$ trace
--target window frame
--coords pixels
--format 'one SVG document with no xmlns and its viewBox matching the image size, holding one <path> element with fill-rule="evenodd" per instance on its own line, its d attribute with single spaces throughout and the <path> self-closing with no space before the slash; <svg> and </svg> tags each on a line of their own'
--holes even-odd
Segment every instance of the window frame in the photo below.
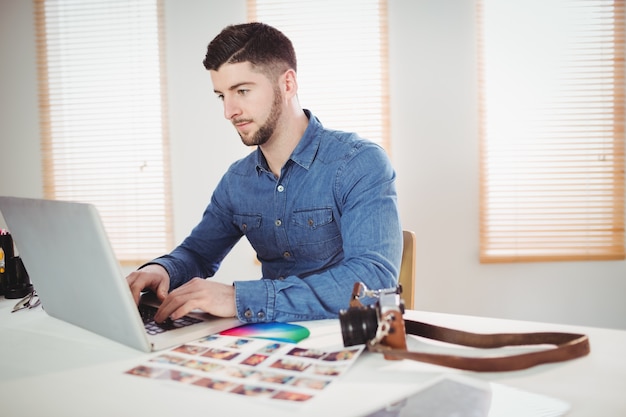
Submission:
<svg viewBox="0 0 626 417">
<path fill-rule="evenodd" d="M 73 173 L 78 181 L 91 181 L 95 189 L 100 186 L 110 189 L 110 196 L 105 192 L 73 192 L 71 182 L 63 189 L 57 178 L 60 172 L 59 155 L 59 123 L 68 121 L 58 117 L 60 98 L 60 93 L 54 91 L 51 83 L 60 81 L 51 81 L 50 71 L 60 71 L 62 67 L 52 67 L 50 54 L 53 40 L 46 26 L 46 3 L 51 0 L 34 0 L 35 26 L 37 38 L 41 145 L 44 189 L 44 198 L 69 200 L 95 204 L 98 209 L 120 265 L 133 266 L 143 263 L 170 250 L 174 244 L 171 192 L 169 137 L 167 110 L 163 5 L 162 0 L 154 0 L 149 6 L 157 25 L 150 34 L 157 43 L 157 57 L 151 56 L 157 62 L 159 76 L 154 85 L 158 90 L 158 109 L 150 117 L 160 119 L 160 137 L 150 137 L 150 149 L 138 147 L 139 139 L 131 145 L 138 161 L 133 161 L 139 171 L 150 170 L 149 184 L 142 182 L 146 175 L 138 174 L 136 183 L 121 167 L 116 173 L 116 167 L 110 166 L 99 175 L 89 180 Z M 121 196 L 120 181 L 137 191 L 137 199 L 127 199 Z M 138 138 L 147 133 L 139 128 L 128 131 L 129 137 Z M 80 158 L 72 157 L 71 164 L 81 164 Z M 91 154 L 96 155 L 103 151 L 94 146 Z M 87 98 L 97 101 L 99 96 L 94 95 Z M 137 38 L 144 36 L 145 32 L 137 32 Z M 113 5 L 107 4 L 101 7 L 105 10 Z M 145 118 L 136 124 L 146 123 Z M 98 7 L 93 1 L 89 6 Z M 109 120 L 113 125 L 117 120 Z M 138 67 L 136 72 L 142 76 Z M 104 194 L 111 198 L 105 200 Z M 129 45 L 133 39 L 127 39 Z M 139 20 L 143 17 L 133 16 Z"/>
<path fill-rule="evenodd" d="M 582 158 L 576 154 L 577 145 L 574 132 L 568 137 L 571 155 L 569 162 L 562 156 L 552 162 L 560 171 L 555 175 L 546 172 L 541 185 L 537 185 L 536 194 L 530 194 L 524 187 L 533 187 L 527 176 L 511 174 L 512 182 L 504 176 L 492 177 L 496 151 L 489 144 L 489 134 L 486 126 L 488 117 L 495 118 L 487 106 L 485 64 L 485 42 L 484 35 L 485 3 L 489 0 L 477 0 L 479 96 L 480 179 L 480 263 L 601 260 L 622 260 L 626 258 L 624 248 L 624 34 L 624 2 L 614 2 L 614 11 L 605 13 L 613 16 L 612 33 L 614 46 L 607 54 L 614 57 L 607 83 L 613 83 L 612 100 L 606 113 L 612 117 L 606 148 L 610 148 L 610 155 L 606 156 L 608 168 L 597 168 L 601 163 L 594 163 L 593 158 L 603 151 L 593 150 L 594 125 L 587 126 L 589 154 L 589 173 L 572 186 L 576 188 L 567 198 L 574 200 L 573 194 L 583 192 L 584 182 L 590 182 L 588 207 L 575 206 L 580 202 L 575 202 L 568 206 L 548 205 L 557 200 L 554 196 L 561 191 L 550 188 L 558 175 L 566 179 L 574 176 L 567 172 Z M 511 148 L 508 164 L 517 164 L 525 153 L 538 152 L 537 148 L 520 146 Z M 580 120 L 589 116 L 593 109 L 579 114 Z M 586 2 L 593 6 L 608 3 L 591 0 Z M 588 102 L 581 104 L 581 108 L 590 108 L 595 104 Z M 575 74 L 580 83 L 587 74 Z M 583 224 L 586 209 L 589 214 L 587 223 Z M 595 34 L 596 41 L 607 34 Z M 570 186 L 575 180 L 562 183 Z M 545 153 L 545 159 L 555 154 Z M 576 113 L 563 107 L 564 112 Z M 508 174 L 514 170 L 506 167 Z M 582 59 L 592 60 L 581 55 Z M 582 5 L 584 1 L 574 2 Z M 596 182 L 605 182 L 598 186 Z M 586 63 L 579 62 L 580 67 Z"/>
</svg>

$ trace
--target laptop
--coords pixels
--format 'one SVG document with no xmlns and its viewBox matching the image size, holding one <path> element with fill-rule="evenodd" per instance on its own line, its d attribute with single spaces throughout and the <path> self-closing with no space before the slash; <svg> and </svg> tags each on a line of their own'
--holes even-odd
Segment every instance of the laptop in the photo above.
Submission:
<svg viewBox="0 0 626 417">
<path fill-rule="evenodd" d="M 96 207 L 90 204 L 61 201 L 0 196 L 0 211 L 31 281 L 47 314 L 136 349 L 148 352 L 161 350 L 175 346 L 243 324 L 237 318 L 218 318 L 202 312 L 195 312 L 188 314 L 199 322 L 183 327 L 169 326 L 173 329 L 154 335 L 148 333 L 109 241 Z"/>
</svg>

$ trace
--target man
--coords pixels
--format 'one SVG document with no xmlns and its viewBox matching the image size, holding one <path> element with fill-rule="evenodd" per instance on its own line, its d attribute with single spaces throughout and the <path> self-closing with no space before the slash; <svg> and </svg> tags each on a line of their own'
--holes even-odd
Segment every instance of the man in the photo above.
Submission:
<svg viewBox="0 0 626 417">
<path fill-rule="evenodd" d="M 396 285 L 402 250 L 402 237 L 397 205 L 394 171 L 384 151 L 377 145 L 359 138 L 356 134 L 328 130 L 308 111 L 301 108 L 297 96 L 296 57 L 291 42 L 278 30 L 260 22 L 226 27 L 209 45 L 204 64 L 210 72 L 215 94 L 223 101 L 224 115 L 235 127 L 245 146 L 257 146 L 256 151 L 231 165 L 217 186 L 200 222 L 186 239 L 169 254 L 156 259 L 129 275 L 127 279 L 136 302 L 142 290 L 151 289 L 163 301 L 155 318 L 159 322 L 168 318 L 177 319 L 195 308 L 222 317 L 237 316 L 242 322 L 298 321 L 337 317 L 339 310 L 347 307 L 354 283 L 360 281 L 370 289 L 388 288 Z M 262 278 L 258 280 L 236 281 L 231 285 L 214 282 L 206 278 L 214 275 L 223 259 L 243 235 L 248 239 L 262 265 Z"/>
</svg>

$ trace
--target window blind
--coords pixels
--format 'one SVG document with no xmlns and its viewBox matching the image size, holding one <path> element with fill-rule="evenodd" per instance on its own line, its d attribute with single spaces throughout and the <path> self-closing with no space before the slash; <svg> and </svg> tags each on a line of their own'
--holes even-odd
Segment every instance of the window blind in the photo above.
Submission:
<svg viewBox="0 0 626 417">
<path fill-rule="evenodd" d="M 480 99 L 480 191 L 481 195 L 480 226 L 480 262 L 552 261 L 624 259 L 624 2 L 603 0 L 480 0 L 478 4 Z"/>
<path fill-rule="evenodd" d="M 164 68 L 162 46 L 162 4 L 155 0 L 35 0 L 39 72 L 40 108 L 45 198 L 86 202 L 97 205 L 118 259 L 123 263 L 142 262 L 171 249 L 172 241 L 167 129 L 166 125 Z"/>
<path fill-rule="evenodd" d="M 270 24 L 283 32 L 293 43 L 298 59 L 299 98 L 302 105 L 312 111 L 326 127 L 359 133 L 363 137 L 378 143 L 389 151 L 388 45 L 386 1 L 378 0 L 248 0 L 248 20 Z"/>
</svg>

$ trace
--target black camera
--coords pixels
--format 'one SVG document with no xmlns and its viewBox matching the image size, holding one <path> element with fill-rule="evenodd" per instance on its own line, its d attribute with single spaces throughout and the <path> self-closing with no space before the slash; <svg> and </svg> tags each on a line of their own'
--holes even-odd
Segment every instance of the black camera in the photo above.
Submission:
<svg viewBox="0 0 626 417">
<path fill-rule="evenodd" d="M 22 298 L 32 292 L 33 288 L 23 263 L 20 256 L 15 256 L 14 251 L 15 251 L 12 237 L 10 233 L 4 229 L 0 229 L 0 295 L 4 295 L 5 298 L 12 299 Z"/>
<path fill-rule="evenodd" d="M 343 341 L 345 347 L 361 344 L 375 345 L 379 343 L 388 347 L 398 349 L 406 349 L 406 334 L 403 316 L 404 312 L 404 302 L 400 295 L 402 291 L 401 286 L 378 290 L 370 290 L 362 283 L 355 283 L 349 309 L 339 311 L 339 317 Z M 358 300 L 364 296 L 378 298 L 375 304 L 366 306 Z"/>
</svg>

